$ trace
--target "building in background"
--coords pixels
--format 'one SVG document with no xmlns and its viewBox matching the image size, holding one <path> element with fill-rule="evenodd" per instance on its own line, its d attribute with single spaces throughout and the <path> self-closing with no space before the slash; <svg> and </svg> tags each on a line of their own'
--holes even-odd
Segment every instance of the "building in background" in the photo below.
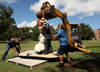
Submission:
<svg viewBox="0 0 100 72">
<path fill-rule="evenodd" d="M 93 40 L 100 40 L 100 29 L 96 29 L 98 30 L 93 30 L 95 35 L 95 39 L 94 37 Z"/>
</svg>

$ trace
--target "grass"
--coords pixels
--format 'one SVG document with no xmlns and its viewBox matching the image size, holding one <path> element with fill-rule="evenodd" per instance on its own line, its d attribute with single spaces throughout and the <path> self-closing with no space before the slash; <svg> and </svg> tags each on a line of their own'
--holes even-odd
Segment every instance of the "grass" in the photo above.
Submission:
<svg viewBox="0 0 100 72">
<path fill-rule="evenodd" d="M 76 52 L 78 51 L 74 52 L 70 52 L 69 54 L 72 62 L 78 61 L 86 63 L 84 64 L 79 67 L 81 68 L 75 69 L 69 67 L 65 67 L 57 68 L 56 65 L 60 62 L 58 61 L 50 62 L 34 67 L 31 71 L 29 68 L 19 65 L 17 65 L 13 63 L 6 63 L 6 60 L 2 62 L 0 62 L 0 72 L 100 72 L 99 70 L 90 70 L 92 69 L 92 65 L 90 69 L 87 69 L 89 66 L 87 63 L 89 63 L 97 67 L 98 68 L 100 68 L 100 41 L 96 40 L 92 41 L 94 40 L 85 40 L 84 42 L 83 40 L 83 45 L 86 46 L 86 49 L 90 49 L 94 52 L 92 54 L 84 52 Z M 34 47 L 37 42 L 38 41 L 31 41 L 29 42 L 21 42 L 21 46 L 23 51 L 30 50 L 34 49 Z M 6 44 L 8 43 L 0 43 L 0 58 L 1 58 L 6 48 Z M 7 59 L 17 56 L 13 49 L 10 49 L 10 50 L 6 58 Z M 58 49 L 59 45 L 59 42 L 57 41 L 52 41 L 53 50 L 54 49 Z M 65 54 L 64 57 L 64 61 L 67 62 L 66 59 Z"/>
</svg>

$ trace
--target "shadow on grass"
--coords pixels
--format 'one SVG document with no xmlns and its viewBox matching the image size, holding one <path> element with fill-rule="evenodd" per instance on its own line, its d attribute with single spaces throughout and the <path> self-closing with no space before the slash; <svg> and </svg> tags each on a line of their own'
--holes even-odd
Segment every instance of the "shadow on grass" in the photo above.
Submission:
<svg viewBox="0 0 100 72">
<path fill-rule="evenodd" d="M 44 68 L 44 72 L 55 72 L 57 71 L 53 68 L 48 67 Z"/>
<path fill-rule="evenodd" d="M 44 72 L 72 72 L 67 68 L 69 67 L 58 67 L 54 68 L 46 67 L 45 69 L 44 67 Z"/>
<path fill-rule="evenodd" d="M 95 72 L 95 71 L 98 71 L 99 72 L 100 71 L 100 53 L 91 53 L 90 55 L 89 53 L 84 53 L 83 55 L 85 56 L 86 59 L 83 58 L 73 59 L 73 58 L 71 58 L 71 61 L 73 61 L 72 64 L 69 64 L 67 63 L 67 59 L 66 58 L 64 58 L 65 67 L 56 68 L 56 69 L 55 68 L 52 68 L 52 64 L 51 67 L 46 67 L 46 68 L 44 68 L 44 72 L 56 72 L 57 71 L 57 72 L 66 72 L 66 71 L 72 71 L 76 69 L 87 70 L 88 72 Z M 44 60 L 48 60 L 48 62 L 58 62 L 59 63 L 59 58 L 47 59 L 46 58 L 38 58 L 38 59 L 44 59 Z M 37 58 L 32 58 L 32 59 L 37 59 Z M 68 69 L 71 68 L 71 69 Z M 66 64 L 67 64 L 67 65 Z M 67 67 L 66 67 L 67 66 Z"/>
<path fill-rule="evenodd" d="M 96 48 L 96 47 L 100 48 L 100 46 L 86 46 L 86 48 Z"/>
<path fill-rule="evenodd" d="M 72 64 L 68 64 L 66 63 L 65 65 L 71 68 L 77 69 L 81 69 L 86 70 L 89 72 L 93 72 L 97 71 L 100 72 L 100 53 L 94 53 L 88 54 L 90 53 L 85 53 L 82 55 L 86 55 L 84 56 L 88 58 L 87 59 L 81 58 L 74 60 L 76 59 L 70 59 L 73 61 Z M 76 60 L 77 60 L 77 61 L 76 62 Z"/>
<path fill-rule="evenodd" d="M 84 61 L 88 67 L 89 65 L 90 67 L 90 69 L 94 70 L 99 69 L 100 71 L 100 53 L 93 53 L 89 54 L 87 53 L 82 54 L 86 56 L 84 57 L 92 57 L 89 59 Z"/>
</svg>

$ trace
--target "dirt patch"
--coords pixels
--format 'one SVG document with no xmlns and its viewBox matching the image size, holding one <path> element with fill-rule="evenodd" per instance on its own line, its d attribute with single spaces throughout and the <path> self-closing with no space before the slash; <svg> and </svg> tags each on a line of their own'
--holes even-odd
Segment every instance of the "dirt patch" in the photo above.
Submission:
<svg viewBox="0 0 100 72">
<path fill-rule="evenodd" d="M 100 70 L 100 67 L 99 67 L 96 65 L 92 63 L 88 62 L 83 62 L 78 61 L 74 62 L 70 63 L 72 64 L 66 63 L 65 62 L 65 66 L 76 69 L 80 69 L 93 70 Z"/>
</svg>

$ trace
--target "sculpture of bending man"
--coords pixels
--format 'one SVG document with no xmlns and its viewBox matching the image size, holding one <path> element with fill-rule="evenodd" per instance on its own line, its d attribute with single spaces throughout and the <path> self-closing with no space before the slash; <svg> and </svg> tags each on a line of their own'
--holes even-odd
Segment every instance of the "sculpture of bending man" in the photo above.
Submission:
<svg viewBox="0 0 100 72">
<path fill-rule="evenodd" d="M 52 45 L 51 45 L 51 41 L 53 37 L 51 33 L 51 26 L 48 23 L 46 23 L 46 19 L 45 18 L 41 18 L 41 20 L 39 20 L 37 23 L 38 24 L 38 27 L 40 31 L 40 34 L 38 38 L 40 43 L 42 41 L 43 45 L 44 45 L 44 48 L 42 48 L 42 49 L 44 49 L 44 50 L 42 50 L 42 53 L 44 53 L 44 54 L 52 53 L 53 52 Z M 41 50 L 40 50 L 41 49 L 41 46 L 39 45 L 37 47 L 40 47 L 40 49 L 35 47 L 35 50 L 37 50 L 38 49 L 39 51 L 38 52 L 41 53 Z M 44 37 L 44 38 L 43 38 Z M 40 52 L 39 51 L 40 51 Z"/>
</svg>

